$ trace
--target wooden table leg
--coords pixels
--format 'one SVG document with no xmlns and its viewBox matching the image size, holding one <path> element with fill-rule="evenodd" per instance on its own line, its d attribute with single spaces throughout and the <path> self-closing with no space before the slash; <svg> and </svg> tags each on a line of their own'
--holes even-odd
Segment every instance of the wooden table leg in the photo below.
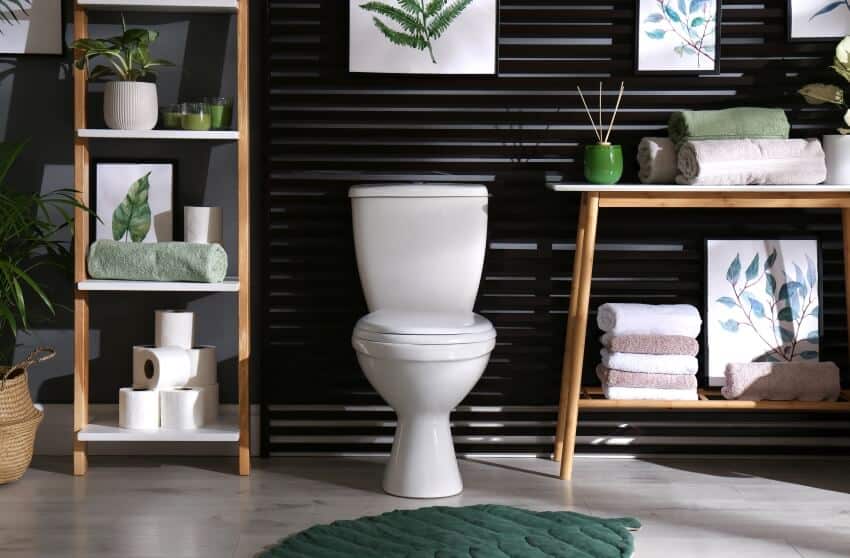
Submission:
<svg viewBox="0 0 850 558">
<path fill-rule="evenodd" d="M 73 446 L 73 463 L 74 475 L 81 476 L 86 474 L 88 465 L 87 460 L 87 448 L 86 443 L 77 439 L 78 433 L 88 424 L 89 378 L 89 315 L 88 298 L 85 293 L 76 291 L 74 305 L 75 324 L 74 329 L 75 348 L 74 361 L 74 403 Z"/>
<path fill-rule="evenodd" d="M 572 341 L 579 287 L 579 279 L 583 254 L 584 235 L 586 224 L 587 193 L 582 193 L 575 244 L 574 259 L 571 278 L 571 290 L 562 364 L 562 373 L 556 436 L 553 457 L 556 461 L 561 461 L 563 450 L 564 434 L 566 426 L 567 406 L 567 401 L 569 393 L 570 375 L 569 360 L 573 352 Z"/>
<path fill-rule="evenodd" d="M 572 332 L 569 378 L 569 389 L 567 401 L 565 436 L 562 455 L 560 477 L 565 480 L 570 480 L 572 476 L 579 403 L 589 309 L 590 295 L 599 206 L 599 194 L 595 192 L 588 192 L 585 210 L 585 228 L 580 269 L 579 286 L 575 317 Z"/>
<path fill-rule="evenodd" d="M 844 271 L 845 298 L 846 310 L 847 319 L 850 320 L 850 208 L 842 208 L 843 247 Z M 848 351 L 850 351 L 850 323 L 848 323 Z"/>
</svg>

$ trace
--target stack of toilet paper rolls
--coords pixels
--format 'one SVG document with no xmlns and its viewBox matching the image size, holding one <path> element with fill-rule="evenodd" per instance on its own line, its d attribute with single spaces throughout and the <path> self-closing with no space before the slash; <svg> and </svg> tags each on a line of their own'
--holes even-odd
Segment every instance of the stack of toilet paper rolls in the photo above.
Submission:
<svg viewBox="0 0 850 558">
<path fill-rule="evenodd" d="M 194 314 L 190 311 L 160 310 L 155 313 L 155 345 L 133 347 L 133 387 L 120 389 L 119 398 L 119 425 L 124 428 L 137 429 L 156 429 L 191 430 L 216 421 L 218 414 L 219 389 L 217 381 L 217 362 L 215 346 L 195 346 L 194 341 Z"/>
</svg>

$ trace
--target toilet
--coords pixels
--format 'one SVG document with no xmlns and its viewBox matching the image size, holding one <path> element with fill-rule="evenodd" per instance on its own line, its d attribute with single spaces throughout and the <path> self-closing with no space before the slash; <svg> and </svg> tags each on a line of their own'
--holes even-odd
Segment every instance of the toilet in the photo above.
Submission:
<svg viewBox="0 0 850 558">
<path fill-rule="evenodd" d="M 489 320 L 472 312 L 481 277 L 486 246 L 488 191 L 483 185 L 400 184 L 396 185 L 361 185 L 350 188 L 356 256 L 360 279 L 370 313 L 357 321 L 351 340 L 362 370 L 373 387 L 395 411 L 398 419 L 391 454 L 382 485 L 388 494 L 412 498 L 442 498 L 460 493 L 463 487 L 454 450 L 449 418 L 451 411 L 465 398 L 483 374 L 495 344 L 496 332 Z"/>
</svg>

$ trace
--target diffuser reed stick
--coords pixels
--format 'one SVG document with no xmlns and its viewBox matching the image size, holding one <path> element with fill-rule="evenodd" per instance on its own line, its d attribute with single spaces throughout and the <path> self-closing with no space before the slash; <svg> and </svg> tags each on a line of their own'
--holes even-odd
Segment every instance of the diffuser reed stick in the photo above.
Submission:
<svg viewBox="0 0 850 558">
<path fill-rule="evenodd" d="M 590 111 L 587 104 L 582 92 L 579 86 L 577 86 L 577 90 L 579 94 L 584 107 L 592 125 L 594 133 L 597 137 L 600 143 L 602 142 L 602 137 L 600 132 L 597 128 L 596 124 Z M 601 127 L 601 120 L 600 125 Z"/>
<path fill-rule="evenodd" d="M 624 92 L 624 82 L 621 83 L 616 104 L 610 121 L 605 136 L 602 135 L 604 128 L 602 106 L 603 108 L 603 101 L 602 82 L 599 83 L 599 127 L 596 123 L 587 103 L 580 86 L 576 86 L 579 94 L 580 98 L 588 116 L 599 144 L 604 145 L 609 145 L 609 140 L 613 127 L 621 102 Z"/>
<path fill-rule="evenodd" d="M 605 139 L 603 143 L 607 144 L 612 130 L 613 129 L 614 121 L 617 115 L 624 92 L 624 82 L 621 82 L 621 84 L 616 104 L 609 126 Z"/>
</svg>

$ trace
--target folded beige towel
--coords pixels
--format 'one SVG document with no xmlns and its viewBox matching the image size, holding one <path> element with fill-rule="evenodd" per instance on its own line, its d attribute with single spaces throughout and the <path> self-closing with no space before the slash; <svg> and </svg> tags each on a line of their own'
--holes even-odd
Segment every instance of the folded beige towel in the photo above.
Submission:
<svg viewBox="0 0 850 558">
<path fill-rule="evenodd" d="M 642 183 L 649 184 L 674 184 L 677 173 L 677 154 L 675 146 L 669 138 L 646 137 L 642 139 L 638 147 L 637 156 L 637 161 L 639 165 L 639 178 Z"/>
<path fill-rule="evenodd" d="M 696 356 L 699 351 L 699 344 L 697 340 L 689 337 L 678 335 L 640 335 L 636 334 L 620 335 L 614 335 L 606 332 L 600 339 L 602 344 L 611 352 L 644 354 L 661 355 L 679 355 Z"/>
<path fill-rule="evenodd" d="M 679 150 L 678 159 L 679 174 L 676 179 L 677 184 L 718 186 L 729 185 L 813 185 L 822 183 L 826 178 L 825 154 L 818 139 L 793 139 L 789 140 L 771 139 L 740 139 L 736 140 L 706 140 L 685 142 Z"/>
<path fill-rule="evenodd" d="M 613 387 L 653 388 L 662 389 L 697 389 L 698 384 L 696 376 L 676 374 L 654 374 L 630 372 L 614 369 L 610 369 L 601 364 L 596 367 L 596 373 L 603 384 Z"/>
<path fill-rule="evenodd" d="M 839 368 L 833 362 L 789 362 L 785 363 L 728 363 L 725 373 L 726 382 L 721 391 L 725 398 L 757 401 L 764 400 L 836 401 L 841 393 Z"/>
</svg>

